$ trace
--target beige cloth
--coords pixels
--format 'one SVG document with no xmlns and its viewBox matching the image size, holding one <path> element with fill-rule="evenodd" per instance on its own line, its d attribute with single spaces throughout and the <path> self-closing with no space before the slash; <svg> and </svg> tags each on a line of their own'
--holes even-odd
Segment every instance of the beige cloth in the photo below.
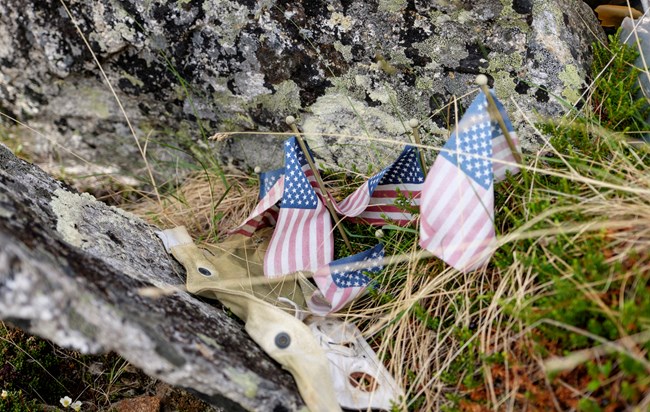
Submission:
<svg viewBox="0 0 650 412">
<path fill-rule="evenodd" d="M 251 238 L 241 235 L 234 235 L 224 242 L 204 250 L 198 249 L 183 226 L 158 233 L 166 247 L 187 270 L 186 286 L 189 292 L 210 298 L 216 298 L 229 308 L 233 313 L 245 322 L 245 329 L 256 343 L 294 376 L 299 390 L 310 411 L 317 412 L 340 411 L 334 391 L 328 359 L 308 327 L 298 318 L 286 312 L 306 307 L 301 285 L 309 289 L 309 283 L 302 281 L 297 277 L 282 281 L 270 281 L 264 278 L 262 265 L 271 230 L 261 230 Z M 281 300 L 294 302 L 295 306 L 284 304 Z"/>
</svg>

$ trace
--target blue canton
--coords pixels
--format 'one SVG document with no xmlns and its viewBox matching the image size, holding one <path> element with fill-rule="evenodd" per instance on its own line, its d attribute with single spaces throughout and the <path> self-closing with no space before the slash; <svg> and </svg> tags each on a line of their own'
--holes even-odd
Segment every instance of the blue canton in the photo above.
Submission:
<svg viewBox="0 0 650 412">
<path fill-rule="evenodd" d="M 379 244 L 368 250 L 352 256 L 346 257 L 330 263 L 332 270 L 332 278 L 334 282 L 339 288 L 354 287 L 362 287 L 368 285 L 372 280 L 362 272 L 379 273 L 383 268 L 381 261 L 384 256 L 383 244 Z M 366 267 L 359 269 L 356 264 L 360 262 L 368 263 Z"/>
<path fill-rule="evenodd" d="M 487 190 L 493 181 L 492 150 L 492 139 L 500 136 L 501 132 L 497 122 L 491 120 L 488 112 L 485 94 L 480 93 L 467 110 L 459 124 L 459 129 L 455 131 L 445 145 L 445 151 L 441 151 L 440 155 L 458 167 L 475 182 Z"/>
<path fill-rule="evenodd" d="M 311 209 L 315 209 L 318 204 L 318 198 L 308 179 L 302 167 L 308 163 L 295 137 L 292 137 L 285 142 L 285 179 L 282 203 L 282 208 Z"/>
<path fill-rule="evenodd" d="M 377 185 L 400 184 L 410 184 L 423 183 L 425 178 L 424 174 L 420 166 L 418 156 L 418 148 L 407 145 L 396 161 L 371 178 L 368 185 L 369 190 L 372 194 Z"/>
<path fill-rule="evenodd" d="M 260 192 L 259 197 L 260 199 L 264 198 L 271 189 L 277 182 L 284 173 L 284 167 L 279 169 L 260 173 Z"/>
</svg>

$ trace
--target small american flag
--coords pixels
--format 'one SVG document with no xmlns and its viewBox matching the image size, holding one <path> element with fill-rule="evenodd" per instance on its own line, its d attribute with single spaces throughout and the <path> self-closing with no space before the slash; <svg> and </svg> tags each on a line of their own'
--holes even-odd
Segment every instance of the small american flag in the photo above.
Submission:
<svg viewBox="0 0 650 412">
<path fill-rule="evenodd" d="M 278 204 L 281 199 L 284 187 L 284 167 L 276 170 L 260 173 L 260 192 L 259 196 L 260 200 L 258 204 L 245 221 L 238 227 L 230 231 L 231 234 L 236 233 L 251 237 L 255 231 L 264 227 L 275 225 L 278 216 L 279 208 Z"/>
<path fill-rule="evenodd" d="M 383 269 L 382 262 L 384 255 L 383 245 L 379 244 L 374 247 L 361 253 L 334 261 L 320 268 L 314 275 L 314 279 L 320 291 L 320 296 L 312 297 L 308 303 L 311 310 L 316 314 L 324 315 L 328 313 L 337 311 L 344 307 L 357 297 L 363 294 L 372 281 L 365 273 L 377 273 Z M 322 303 L 322 297 L 326 301 Z"/>
<path fill-rule="evenodd" d="M 302 270 L 314 272 L 320 267 L 330 262 L 333 257 L 333 241 L 331 220 L 327 209 L 312 186 L 309 176 L 313 176 L 305 156 L 298 143 L 296 138 L 292 137 L 284 143 L 285 170 L 281 204 L 277 219 L 276 226 L 266 252 L 264 262 L 264 272 L 267 277 L 276 277 Z"/>
<path fill-rule="evenodd" d="M 395 204 L 399 194 L 405 196 L 413 206 L 419 205 L 420 192 L 425 179 L 418 157 L 418 149 L 407 145 L 396 161 L 372 177 L 353 193 L 336 206 L 338 212 L 345 216 L 359 219 L 373 225 L 381 225 L 386 224 L 387 220 L 404 227 L 413 221 L 413 215 Z"/>
<path fill-rule="evenodd" d="M 497 122 L 491 120 L 488 112 L 486 96 L 481 92 L 470 106 L 458 125 L 458 129 L 453 133 L 436 160 L 425 182 L 422 192 L 421 208 L 420 245 L 460 271 L 467 272 L 482 266 L 489 260 L 495 244 L 493 183 L 504 178 L 508 170 L 515 173 L 519 170 L 514 165 L 516 161 Z M 504 108 L 493 95 L 508 130 L 517 145 L 516 136 Z"/>
</svg>

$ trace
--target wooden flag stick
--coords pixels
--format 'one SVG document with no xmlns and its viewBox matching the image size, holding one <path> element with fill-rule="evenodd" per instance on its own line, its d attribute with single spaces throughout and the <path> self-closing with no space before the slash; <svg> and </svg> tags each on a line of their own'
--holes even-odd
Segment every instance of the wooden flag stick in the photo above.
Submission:
<svg viewBox="0 0 650 412">
<path fill-rule="evenodd" d="M 476 77 L 476 82 L 480 87 L 486 96 L 488 104 L 488 111 L 493 119 L 497 121 L 502 131 L 515 160 L 521 165 L 523 165 L 523 161 L 521 156 L 517 149 L 511 136 L 509 133 L 502 116 L 488 88 L 488 79 L 486 75 L 481 74 Z"/>
<path fill-rule="evenodd" d="M 295 123 L 295 118 L 292 116 L 287 116 L 285 120 L 292 130 L 295 135 L 312 171 L 325 200 L 326 205 L 334 221 L 349 252 L 351 253 L 352 251 L 351 245 L 341 224 L 336 211 L 331 201 L 331 199 L 325 187 L 324 183 L 316 166 L 313 161 L 304 141 Z"/>
<path fill-rule="evenodd" d="M 421 145 L 421 141 L 418 128 L 419 124 L 418 120 L 414 118 L 411 118 L 408 123 L 412 130 L 412 133 L 416 144 Z M 421 166 L 424 175 L 427 176 L 427 168 L 425 163 L 425 159 L 423 150 L 420 146 L 418 149 L 420 158 Z"/>
</svg>

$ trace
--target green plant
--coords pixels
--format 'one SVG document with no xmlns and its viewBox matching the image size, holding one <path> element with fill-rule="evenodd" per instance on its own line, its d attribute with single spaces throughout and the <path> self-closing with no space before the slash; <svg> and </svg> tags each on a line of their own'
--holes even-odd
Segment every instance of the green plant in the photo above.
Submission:
<svg viewBox="0 0 650 412">
<path fill-rule="evenodd" d="M 647 131 L 646 119 L 650 113 L 650 109 L 645 98 L 639 96 L 640 87 L 637 82 L 638 77 L 641 71 L 633 65 L 639 53 L 635 47 L 628 46 L 620 41 L 620 30 L 614 35 L 609 35 L 609 44 L 593 43 L 594 57 L 592 71 L 596 77 L 593 84 L 593 106 L 602 126 L 610 130 L 625 132 L 638 132 Z"/>
</svg>

